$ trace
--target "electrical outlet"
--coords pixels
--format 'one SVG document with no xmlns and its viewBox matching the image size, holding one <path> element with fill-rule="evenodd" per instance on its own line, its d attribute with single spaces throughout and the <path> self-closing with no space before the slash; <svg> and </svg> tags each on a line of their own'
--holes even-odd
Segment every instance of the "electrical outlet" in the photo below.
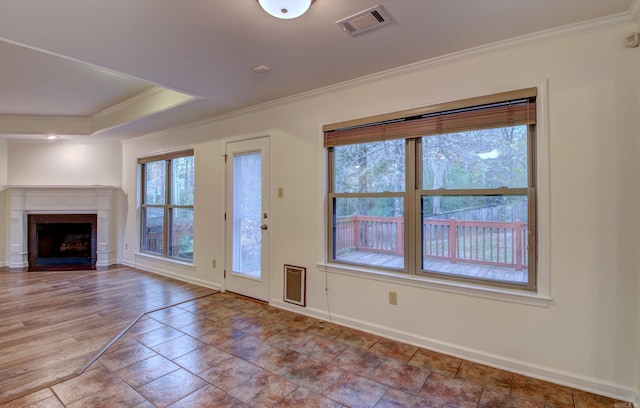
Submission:
<svg viewBox="0 0 640 408">
<path fill-rule="evenodd" d="M 283 187 L 279 187 L 277 191 L 278 198 L 283 198 L 284 196 L 284 189 Z"/>
<path fill-rule="evenodd" d="M 125 243 L 125 250 L 128 250 L 128 243 Z"/>
<path fill-rule="evenodd" d="M 214 258 L 212 261 L 212 268 L 216 268 L 216 261 Z"/>
<path fill-rule="evenodd" d="M 398 305 L 398 303 L 397 292 L 393 291 L 389 291 L 388 294 L 389 300 L 389 304 L 392 305 Z"/>
</svg>

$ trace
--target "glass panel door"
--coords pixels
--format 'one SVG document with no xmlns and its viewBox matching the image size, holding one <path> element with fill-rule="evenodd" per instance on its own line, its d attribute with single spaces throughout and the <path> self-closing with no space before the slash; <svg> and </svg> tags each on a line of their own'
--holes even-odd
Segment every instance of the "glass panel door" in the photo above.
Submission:
<svg viewBox="0 0 640 408">
<path fill-rule="evenodd" d="M 226 228 L 227 252 L 225 290 L 266 301 L 269 299 L 269 272 L 268 263 L 269 233 L 269 137 L 228 143 L 226 149 L 227 158 L 226 195 Z"/>
<path fill-rule="evenodd" d="M 241 153 L 233 155 L 233 209 L 232 272 L 255 278 L 261 278 L 262 226 L 262 208 L 261 197 L 262 181 L 261 174 L 262 152 L 255 152 Z"/>
</svg>

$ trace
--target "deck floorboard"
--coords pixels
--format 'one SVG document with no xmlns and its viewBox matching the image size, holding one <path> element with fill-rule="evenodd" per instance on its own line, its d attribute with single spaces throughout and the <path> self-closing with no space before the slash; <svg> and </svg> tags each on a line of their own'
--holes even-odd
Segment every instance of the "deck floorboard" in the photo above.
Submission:
<svg viewBox="0 0 640 408">
<path fill-rule="evenodd" d="M 495 267 L 477 264 L 464 263 L 460 262 L 456 263 L 434 260 L 425 260 L 423 267 L 427 270 L 455 275 L 508 282 L 524 283 L 527 279 L 527 270 L 518 271 L 508 268 Z M 369 251 L 353 251 L 339 255 L 338 260 L 344 262 L 389 268 L 404 269 L 404 259 L 400 256 Z"/>
</svg>

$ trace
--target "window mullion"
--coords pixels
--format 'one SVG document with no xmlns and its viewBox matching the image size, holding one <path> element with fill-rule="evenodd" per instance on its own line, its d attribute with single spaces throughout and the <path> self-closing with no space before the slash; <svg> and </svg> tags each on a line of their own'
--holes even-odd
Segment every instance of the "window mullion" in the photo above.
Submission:
<svg viewBox="0 0 640 408">
<path fill-rule="evenodd" d="M 327 245 L 327 251 L 326 258 L 333 260 L 335 257 L 335 252 L 334 231 L 333 231 L 335 215 L 334 202 L 335 204 L 334 189 L 335 182 L 334 181 L 334 161 L 335 159 L 334 148 L 328 148 L 327 157 L 328 164 L 327 175 L 328 179 L 327 184 L 328 195 L 327 206 L 327 212 L 326 227 L 327 235 L 326 239 Z"/>
<path fill-rule="evenodd" d="M 528 284 L 531 289 L 537 290 L 537 258 L 538 254 L 537 245 L 537 217 L 538 213 L 537 196 L 536 190 L 537 184 L 537 158 L 536 154 L 537 150 L 536 139 L 536 125 L 529 125 L 527 130 L 528 156 L 529 179 L 528 182 L 529 187 L 528 191 L 529 213 L 528 212 L 530 229 L 528 231 L 527 243 L 528 265 Z"/>
<path fill-rule="evenodd" d="M 403 192 L 388 192 L 372 193 L 368 192 L 366 193 L 331 193 L 328 195 L 332 198 L 342 198 L 369 197 L 373 198 L 384 197 L 403 197 L 405 196 Z"/>
<path fill-rule="evenodd" d="M 419 176 L 418 178 L 419 155 L 416 154 L 419 143 L 416 143 L 416 139 L 407 139 L 405 145 L 405 188 L 404 211 L 404 223 L 405 227 L 404 234 L 405 246 L 404 244 L 405 272 L 411 274 L 415 274 L 417 256 L 416 252 L 417 248 L 416 241 L 416 221 L 419 217 L 416 213 L 415 197 L 415 193 Z"/>
<path fill-rule="evenodd" d="M 417 190 L 417 194 L 424 196 L 497 196 L 520 195 L 528 195 L 528 188 L 519 188 L 499 187 L 501 188 L 487 189 L 448 189 L 426 190 Z"/>
<path fill-rule="evenodd" d="M 141 204 L 141 208 L 139 212 L 139 230 L 138 243 L 139 247 L 142 251 L 146 250 L 146 243 L 145 245 L 146 233 L 146 192 L 147 187 L 146 184 L 146 179 L 147 165 L 142 163 L 140 174 L 140 196 L 139 201 Z"/>
<path fill-rule="evenodd" d="M 163 253 L 165 257 L 168 257 L 169 242 L 171 225 L 170 227 L 170 219 L 169 208 L 171 201 L 171 188 L 170 190 L 172 176 L 171 169 L 171 160 L 166 160 L 165 165 L 165 171 L 167 176 L 165 182 L 165 194 L 164 217 L 164 244 Z"/>
</svg>

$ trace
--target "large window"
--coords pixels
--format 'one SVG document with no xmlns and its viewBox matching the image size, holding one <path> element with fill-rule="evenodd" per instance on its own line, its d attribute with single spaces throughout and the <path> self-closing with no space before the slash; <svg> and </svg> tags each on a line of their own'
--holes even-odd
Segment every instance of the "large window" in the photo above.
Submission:
<svg viewBox="0 0 640 408">
<path fill-rule="evenodd" d="M 141 195 L 142 199 L 141 218 L 141 250 L 146 253 L 189 261 L 193 261 L 194 183 L 194 159 L 192 150 L 138 159 L 141 167 Z"/>
<path fill-rule="evenodd" d="M 453 280 L 530 290 L 536 290 L 536 228 L 535 159 L 536 89 L 532 88 L 429 107 L 346 123 L 325 126 L 325 145 L 328 149 L 329 186 L 328 243 L 330 261 L 438 279 Z"/>
</svg>

